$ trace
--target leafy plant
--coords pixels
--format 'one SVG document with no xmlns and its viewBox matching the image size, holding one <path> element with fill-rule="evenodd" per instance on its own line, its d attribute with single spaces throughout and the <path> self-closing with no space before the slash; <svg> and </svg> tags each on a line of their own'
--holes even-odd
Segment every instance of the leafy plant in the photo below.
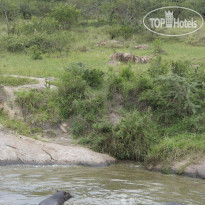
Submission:
<svg viewBox="0 0 205 205">
<path fill-rule="evenodd" d="M 60 77 L 60 81 L 58 85 L 59 100 L 61 111 L 61 115 L 65 118 L 69 117 L 73 112 L 73 104 L 74 100 L 83 99 L 85 98 L 85 93 L 87 88 L 87 84 L 86 83 L 83 79 L 82 74 L 83 76 L 82 68 L 82 64 L 80 63 L 76 63 L 78 64 L 73 64 L 69 66 L 65 69 L 63 73 Z"/>
<path fill-rule="evenodd" d="M 56 6 L 52 9 L 52 10 L 49 15 L 50 16 L 57 20 L 62 26 L 63 29 L 67 29 L 71 27 L 75 22 L 77 22 L 78 17 L 80 12 L 80 10 L 78 10 L 74 7 L 67 4 L 60 4 Z"/>
<path fill-rule="evenodd" d="M 87 82 L 89 86 L 94 87 L 98 87 L 102 84 L 103 80 L 103 75 L 105 74 L 101 71 L 96 69 L 85 69 L 83 72 L 83 79 Z"/>
<path fill-rule="evenodd" d="M 155 39 L 153 43 L 154 47 L 154 53 L 157 54 L 163 54 L 164 52 L 164 50 L 162 48 L 162 41 L 159 39 Z"/>
<path fill-rule="evenodd" d="M 38 49 L 36 46 L 33 46 L 31 47 L 32 51 L 32 59 L 35 60 L 42 60 L 43 59 L 42 54 L 43 53 L 39 50 Z"/>
</svg>

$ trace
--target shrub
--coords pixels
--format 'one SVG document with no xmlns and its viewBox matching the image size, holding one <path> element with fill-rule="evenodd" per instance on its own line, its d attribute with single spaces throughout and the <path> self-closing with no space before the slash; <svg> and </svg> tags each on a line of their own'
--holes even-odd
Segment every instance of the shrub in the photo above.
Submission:
<svg viewBox="0 0 205 205">
<path fill-rule="evenodd" d="M 87 133 L 90 128 L 90 126 L 87 120 L 81 116 L 77 116 L 76 119 L 75 117 L 72 123 L 72 133 L 74 136 L 75 137 L 81 137 Z"/>
<path fill-rule="evenodd" d="M 56 31 L 59 30 L 59 25 L 58 21 L 53 18 L 49 17 L 47 17 L 42 19 L 35 17 L 31 17 L 33 18 L 29 21 L 24 22 L 23 24 L 19 24 L 19 29 L 18 29 L 21 34 L 27 34 L 25 35 L 36 33 L 36 32 L 43 33 L 52 34 Z"/>
<path fill-rule="evenodd" d="M 190 116 L 198 111 L 203 108 L 204 104 L 203 100 L 201 100 L 204 96 L 203 88 L 202 83 L 190 68 L 189 63 L 184 61 L 184 63 L 180 61 L 171 63 L 171 68 L 167 63 L 167 67 L 161 64 L 159 60 L 157 60 L 148 71 L 151 77 L 154 77 L 153 82 L 153 88 L 147 90 L 140 95 L 140 100 L 146 101 L 148 105 L 152 107 L 158 115 L 159 119 L 164 120 L 162 121 L 170 122 L 175 119 L 178 118 L 182 119 L 186 116 Z"/>
<path fill-rule="evenodd" d="M 89 86 L 94 87 L 98 87 L 102 84 L 103 80 L 103 75 L 105 74 L 101 71 L 96 69 L 91 70 L 89 69 L 85 69 L 83 72 L 83 79 L 87 82 Z"/>
<path fill-rule="evenodd" d="M 44 53 L 49 53 L 52 48 L 53 48 L 53 44 L 51 36 L 49 36 L 45 33 L 35 33 L 35 34 L 31 36 L 29 43 L 29 47 L 35 46 L 38 50 Z"/>
<path fill-rule="evenodd" d="M 78 17 L 80 13 L 80 10 L 78 10 L 74 7 L 67 4 L 60 4 L 56 6 L 51 10 L 49 16 L 54 18 L 55 19 L 61 24 L 63 29 L 67 29 L 71 27 L 73 24 L 77 22 Z"/>
<path fill-rule="evenodd" d="M 79 100 L 75 100 L 73 104 L 73 106 L 75 114 L 80 115 L 84 118 L 89 122 L 95 122 L 97 118 L 101 117 L 100 115 L 102 110 L 104 106 L 104 98 L 99 96 L 92 99 Z"/>
<path fill-rule="evenodd" d="M 177 117 L 181 118 L 185 116 L 189 116 L 195 113 L 200 107 L 198 92 L 198 90 L 196 86 L 197 84 L 193 82 L 191 82 L 187 79 L 183 77 L 181 77 L 175 74 L 169 74 L 158 77 L 159 78 L 155 81 L 153 89 L 144 92 L 140 98 L 142 100 L 143 100 L 147 101 L 149 105 L 153 107 L 153 110 L 160 112 L 157 114 L 161 113 L 159 116 L 161 115 L 161 119 L 169 121 L 176 117 Z"/>
<path fill-rule="evenodd" d="M 124 108 L 129 109 L 127 110 L 136 109 L 141 111 L 146 109 L 147 106 L 145 101 L 144 103 L 143 100 L 139 101 L 141 94 L 142 93 L 152 88 L 153 86 L 153 82 L 145 72 L 140 75 L 136 75 L 131 69 L 130 67 L 124 67 L 118 74 L 114 73 L 111 73 L 110 77 L 108 79 L 108 99 L 112 99 L 117 100 L 114 98 L 117 98 L 119 102 L 119 95 L 121 99 L 120 103 L 124 105 Z"/>
<path fill-rule="evenodd" d="M 32 46 L 32 59 L 35 60 L 42 60 L 43 59 L 42 54 L 42 52 L 38 50 L 39 49 L 35 46 Z"/>
<path fill-rule="evenodd" d="M 83 80 L 82 75 L 83 75 L 82 70 L 82 64 L 80 63 L 76 63 L 78 64 L 73 64 L 66 68 L 62 75 L 60 77 L 60 81 L 58 85 L 59 99 L 60 106 L 61 110 L 61 115 L 65 118 L 69 117 L 73 112 L 73 104 L 74 100 L 83 99 L 85 98 L 85 92 L 87 88 L 87 85 L 85 81 Z"/>
<path fill-rule="evenodd" d="M 197 133 L 202 134 L 200 133 L 205 133 L 205 125 L 204 127 L 205 121 L 205 114 L 203 111 L 202 113 L 188 117 L 186 117 L 182 120 L 181 125 L 182 123 L 181 130 L 185 130 L 186 132 Z"/>
<path fill-rule="evenodd" d="M 78 116 L 75 118 L 74 116 L 74 121 L 72 125 L 73 128 L 72 129 L 74 135 L 78 137 L 81 137 L 89 133 L 92 128 L 92 125 L 98 121 L 102 116 L 104 108 L 104 99 L 101 97 L 96 97 L 92 99 L 79 100 L 75 100 L 73 103 L 73 107 L 75 116 Z"/>
<path fill-rule="evenodd" d="M 171 64 L 171 67 L 172 73 L 176 74 L 183 77 L 188 77 L 191 71 L 191 69 L 190 62 L 186 61 L 175 61 L 174 63 L 174 60 Z"/>
<path fill-rule="evenodd" d="M 150 114 L 144 114 L 137 112 L 132 112 L 134 113 L 129 113 L 121 120 L 119 124 L 114 127 L 107 123 L 99 123 L 94 126 L 94 133 L 88 137 L 88 139 L 83 141 L 89 144 L 96 150 L 109 153 L 113 156 L 117 157 L 119 159 L 133 160 L 144 161 L 145 157 L 152 146 L 158 142 L 157 136 L 158 134 L 156 125 L 153 120 Z"/>
<path fill-rule="evenodd" d="M 36 33 L 31 36 L 21 35 L 20 36 L 16 35 L 11 35 L 4 37 L 3 38 L 1 42 L 2 46 L 6 48 L 8 51 L 13 52 L 20 52 L 24 50 L 33 46 L 43 53 L 47 53 L 51 51 L 52 48 L 53 50 L 54 45 L 51 37 L 44 33 Z"/>
<path fill-rule="evenodd" d="M 109 34 L 111 39 L 117 38 L 120 37 L 124 37 L 122 38 L 126 39 L 130 38 L 134 33 L 134 31 L 132 27 L 128 26 L 122 26 L 118 27 L 110 27 L 108 31 L 108 35 Z"/>
<path fill-rule="evenodd" d="M 121 93 L 123 89 L 123 79 L 118 75 L 112 74 L 109 78 L 108 82 L 109 84 L 109 88 L 108 86 L 109 91 L 108 96 L 110 98 L 112 98 L 115 93 Z"/>
<path fill-rule="evenodd" d="M 164 52 L 162 48 L 162 43 L 160 39 L 155 39 L 153 43 L 154 47 L 154 54 L 163 54 Z"/>
<path fill-rule="evenodd" d="M 120 77 L 124 78 L 123 79 L 128 81 L 132 79 L 134 75 L 134 72 L 132 71 L 130 66 L 125 66 L 127 67 L 123 67 L 120 73 Z"/>
<path fill-rule="evenodd" d="M 61 33 L 58 33 L 52 36 L 51 38 L 53 49 L 59 52 L 61 56 L 62 52 L 66 51 L 66 53 L 69 49 L 69 45 L 73 40 L 74 42 L 74 35 L 73 37 L 71 33 L 63 32 L 59 32 Z"/>
<path fill-rule="evenodd" d="M 129 113 L 125 116 L 117 126 L 115 130 L 114 137 L 115 143 L 115 147 L 113 147 L 114 156 L 115 156 L 120 159 L 129 159 L 143 161 L 145 158 L 147 153 L 151 148 L 151 146 L 157 142 L 157 128 L 150 114 L 142 114 L 138 112 L 136 112 L 129 114 Z"/>
<path fill-rule="evenodd" d="M 162 62 L 162 60 L 161 56 L 157 56 L 157 58 L 153 60 L 152 61 L 150 67 L 148 68 L 148 72 L 151 77 L 154 78 L 160 75 L 164 75 L 168 73 L 170 70 L 168 63 L 166 63 Z"/>
<path fill-rule="evenodd" d="M 20 52 L 24 50 L 25 48 L 29 47 L 29 40 L 26 36 L 10 35 L 8 36 L 3 38 L 1 44 L 3 44 L 4 48 L 5 46 L 7 50 L 11 52 Z"/>
<path fill-rule="evenodd" d="M 93 149 L 100 152 L 113 154 L 113 152 L 111 153 L 111 150 L 114 151 L 113 149 L 115 145 L 115 141 L 113 139 L 113 126 L 112 124 L 107 122 L 107 120 L 100 120 L 100 121 L 92 125 L 94 126 L 90 127 L 92 128 L 91 133 L 88 133 L 87 136 L 80 139 L 80 142 L 87 145 Z"/>
</svg>

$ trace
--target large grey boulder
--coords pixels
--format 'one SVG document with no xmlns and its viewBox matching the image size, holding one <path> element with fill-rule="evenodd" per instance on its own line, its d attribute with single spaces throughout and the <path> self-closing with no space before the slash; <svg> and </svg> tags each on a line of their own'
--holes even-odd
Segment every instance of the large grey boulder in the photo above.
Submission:
<svg viewBox="0 0 205 205">
<path fill-rule="evenodd" d="M 137 63 L 148 63 L 152 58 L 147 56 L 143 56 L 139 57 L 135 55 L 128 53 L 115 53 L 111 55 L 110 58 L 111 61 L 120 61 L 126 63 L 130 62 Z"/>
<path fill-rule="evenodd" d="M 86 148 L 75 145 L 63 145 L 40 141 L 23 136 L 14 135 L 14 133 L 8 131 L 4 131 L 0 130 L 0 165 L 24 164 L 33 165 L 51 165 L 55 164 L 60 165 L 75 165 L 98 166 L 102 166 L 111 164 L 117 162 L 114 158 L 106 154 L 100 154 Z"/>
</svg>

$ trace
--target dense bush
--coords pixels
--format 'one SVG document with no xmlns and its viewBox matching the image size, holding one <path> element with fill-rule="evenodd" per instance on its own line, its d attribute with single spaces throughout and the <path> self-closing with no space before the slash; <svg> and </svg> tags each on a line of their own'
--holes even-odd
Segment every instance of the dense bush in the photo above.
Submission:
<svg viewBox="0 0 205 205">
<path fill-rule="evenodd" d="M 74 37 L 65 32 L 58 34 L 49 35 L 45 33 L 35 33 L 31 35 L 19 35 L 13 34 L 15 35 L 4 36 L 1 41 L 1 45 L 9 51 L 12 52 L 21 52 L 25 50 L 26 49 L 31 48 L 32 54 L 34 53 L 32 48 L 34 48 L 40 52 L 45 53 L 58 52 L 61 54 L 68 51 L 71 42 L 74 41 Z"/>
<path fill-rule="evenodd" d="M 81 12 L 74 7 L 67 4 L 60 4 L 56 6 L 51 10 L 51 11 L 49 15 L 50 16 L 57 20 L 62 26 L 63 29 L 67 29 L 71 27 L 74 23 L 76 23 L 80 13 Z"/>
<path fill-rule="evenodd" d="M 149 71 L 152 77 L 154 73 L 153 88 L 147 90 L 140 95 L 140 100 L 146 101 L 148 105 L 152 107 L 158 114 L 159 118 L 166 121 L 171 121 L 175 118 L 182 118 L 186 116 L 190 116 L 200 110 L 202 106 L 203 102 L 200 97 L 201 89 L 199 85 L 194 76 L 189 75 L 190 70 L 190 66 L 188 66 L 187 62 L 183 63 L 181 62 L 173 62 L 170 68 L 167 70 L 163 67 L 159 66 L 157 71 L 156 66 L 152 66 Z"/>
<path fill-rule="evenodd" d="M 151 148 L 157 141 L 157 128 L 152 118 L 149 114 L 143 114 L 136 112 L 129 114 L 124 118 L 123 118 L 119 124 L 116 128 L 114 135 L 115 144 L 115 148 L 113 148 L 116 156 L 121 159 L 132 159 L 142 161 L 144 160 L 147 153 Z"/>
<path fill-rule="evenodd" d="M 42 60 L 43 59 L 42 54 L 43 53 L 39 50 L 38 49 L 36 46 L 32 46 L 31 48 L 33 53 L 32 54 L 32 59 L 35 60 Z"/>
<path fill-rule="evenodd" d="M 7 49 L 8 51 L 13 52 L 20 52 L 24 50 L 24 49 L 29 47 L 30 45 L 30 39 L 29 39 L 25 36 L 21 35 L 23 36 L 14 35 L 11 35 L 4 37 L 1 42 L 1 45 Z"/>
<path fill-rule="evenodd" d="M 157 58 L 152 61 L 150 67 L 148 68 L 148 72 L 151 77 L 152 78 L 156 78 L 157 76 L 164 75 L 168 73 L 169 73 L 170 69 L 169 65 L 168 64 L 168 63 L 163 62 L 161 56 L 157 56 Z"/>
<path fill-rule="evenodd" d="M 83 79 L 87 82 L 89 86 L 94 87 L 98 87 L 102 84 L 103 80 L 103 75 L 105 74 L 101 71 L 96 69 L 85 69 L 83 72 Z"/>
<path fill-rule="evenodd" d="M 95 131 L 88 139 L 83 141 L 90 144 L 96 150 L 109 153 L 119 159 L 130 159 L 135 160 L 144 161 L 145 157 L 146 157 L 147 153 L 156 142 L 158 142 L 157 133 L 157 127 L 150 114 L 144 114 L 137 112 L 129 113 L 123 118 L 122 118 L 119 124 L 115 126 L 113 126 L 107 123 L 99 123 L 94 126 Z"/>
<path fill-rule="evenodd" d="M 75 100 L 73 104 L 74 114 L 78 117 L 74 117 L 74 121 L 72 124 L 72 130 L 73 134 L 77 137 L 81 137 L 90 132 L 92 128 L 92 125 L 102 118 L 104 107 L 104 98 L 100 97 L 96 97 L 92 99 L 79 100 Z"/>
<path fill-rule="evenodd" d="M 74 100 L 83 99 L 85 98 L 85 94 L 87 87 L 85 80 L 83 80 L 82 75 L 82 68 L 81 64 L 73 64 L 68 67 L 67 67 L 63 73 L 60 77 L 60 81 L 58 87 L 59 96 L 60 102 L 61 111 L 61 115 L 66 118 L 70 116 L 73 112 L 73 104 Z"/>
<path fill-rule="evenodd" d="M 141 75 L 136 75 L 129 66 L 127 68 L 127 66 L 123 68 L 122 68 L 120 72 L 118 73 L 111 73 L 109 78 L 108 79 L 108 99 L 111 99 L 116 100 L 115 97 L 120 95 L 122 98 L 124 107 L 129 110 L 132 109 L 136 109 L 142 111 L 142 110 L 146 110 L 147 105 L 146 101 L 140 100 L 139 100 L 142 93 L 148 90 L 152 89 L 153 85 L 152 80 L 145 73 Z"/>
<path fill-rule="evenodd" d="M 48 17 L 41 19 L 37 17 L 33 17 L 30 21 L 27 21 L 22 24 L 19 24 L 18 32 L 21 34 L 32 34 L 38 32 L 50 34 L 52 34 L 59 29 L 59 25 L 58 21 L 53 18 L 49 17 Z"/>
<path fill-rule="evenodd" d="M 117 27 L 110 27 L 108 30 L 108 34 L 109 34 L 111 39 L 117 38 L 120 37 L 124 37 L 122 38 L 127 39 L 131 37 L 134 33 L 134 29 L 132 27 L 128 26 L 121 26 Z"/>
</svg>

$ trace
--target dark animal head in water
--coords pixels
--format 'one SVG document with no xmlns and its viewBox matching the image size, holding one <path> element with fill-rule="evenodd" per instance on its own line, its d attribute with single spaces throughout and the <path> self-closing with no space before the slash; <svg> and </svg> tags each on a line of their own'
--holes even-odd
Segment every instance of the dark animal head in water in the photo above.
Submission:
<svg viewBox="0 0 205 205">
<path fill-rule="evenodd" d="M 73 197 L 69 192 L 61 191 L 57 191 L 55 194 L 41 202 L 39 205 L 63 205 L 64 203 L 65 202 L 71 198 Z"/>
<path fill-rule="evenodd" d="M 73 197 L 69 192 L 61 191 L 57 190 L 57 191 L 55 195 L 56 196 L 61 197 L 65 200 L 63 201 L 66 201 Z"/>
</svg>

